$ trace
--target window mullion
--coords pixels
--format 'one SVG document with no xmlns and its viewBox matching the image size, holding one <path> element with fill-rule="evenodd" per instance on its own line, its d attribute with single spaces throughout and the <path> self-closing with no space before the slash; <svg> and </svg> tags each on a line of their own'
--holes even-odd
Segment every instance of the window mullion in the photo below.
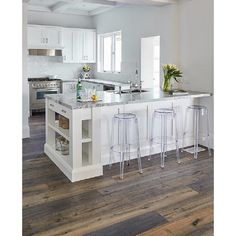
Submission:
<svg viewBox="0 0 236 236">
<path fill-rule="evenodd" d="M 115 56 L 116 50 L 116 39 L 115 41 L 116 37 L 116 35 L 114 32 L 113 37 L 113 72 L 115 72 L 116 65 L 115 67 L 116 63 L 116 60 L 115 62 L 116 54 Z"/>
<path fill-rule="evenodd" d="M 113 37 L 113 33 L 111 36 L 112 41 L 111 46 L 111 72 L 114 72 L 113 67 L 113 51 L 114 47 L 113 44 L 114 42 Z"/>
</svg>

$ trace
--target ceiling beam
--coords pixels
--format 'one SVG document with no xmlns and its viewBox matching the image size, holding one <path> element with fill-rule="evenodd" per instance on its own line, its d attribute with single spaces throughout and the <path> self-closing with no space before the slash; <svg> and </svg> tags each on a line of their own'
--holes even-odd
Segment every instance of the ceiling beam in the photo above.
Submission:
<svg viewBox="0 0 236 236">
<path fill-rule="evenodd" d="M 114 7 L 99 7 L 99 8 L 89 11 L 89 15 L 92 16 L 100 14 L 105 12 L 108 11 Z"/>
<path fill-rule="evenodd" d="M 106 6 L 113 6 L 117 5 L 116 1 L 110 0 L 112 1 L 106 0 L 83 0 L 83 2 L 88 3 L 98 4 Z"/>
<path fill-rule="evenodd" d="M 32 5 L 29 4 L 28 7 L 28 11 L 34 11 L 47 12 L 51 12 L 50 8 L 44 6 Z"/>
<path fill-rule="evenodd" d="M 59 2 L 55 4 L 50 7 L 50 10 L 53 12 L 60 12 L 68 8 L 71 4 L 67 2 Z"/>
</svg>

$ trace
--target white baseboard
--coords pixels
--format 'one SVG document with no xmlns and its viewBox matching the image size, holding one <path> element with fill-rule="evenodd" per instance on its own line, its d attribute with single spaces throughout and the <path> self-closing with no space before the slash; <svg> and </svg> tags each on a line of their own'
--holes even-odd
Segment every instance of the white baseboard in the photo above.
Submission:
<svg viewBox="0 0 236 236">
<path fill-rule="evenodd" d="M 30 136 L 30 129 L 28 125 L 27 126 L 23 126 L 22 133 L 22 138 L 24 139 L 25 138 L 29 138 Z"/>
</svg>

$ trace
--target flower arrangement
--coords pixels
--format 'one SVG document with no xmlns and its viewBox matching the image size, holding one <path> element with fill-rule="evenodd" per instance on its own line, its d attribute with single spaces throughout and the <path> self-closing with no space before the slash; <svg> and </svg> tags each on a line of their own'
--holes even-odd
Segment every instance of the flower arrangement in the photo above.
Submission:
<svg viewBox="0 0 236 236">
<path fill-rule="evenodd" d="M 82 68 L 84 72 L 89 72 L 91 69 L 92 68 L 88 65 L 84 65 L 83 68 Z"/>
<path fill-rule="evenodd" d="M 169 92 L 171 89 L 171 79 L 174 78 L 177 83 L 179 83 L 179 79 L 177 79 L 182 77 L 182 71 L 179 69 L 178 69 L 176 65 L 170 64 L 166 64 L 162 66 L 164 74 L 163 89 L 164 92 Z"/>
</svg>

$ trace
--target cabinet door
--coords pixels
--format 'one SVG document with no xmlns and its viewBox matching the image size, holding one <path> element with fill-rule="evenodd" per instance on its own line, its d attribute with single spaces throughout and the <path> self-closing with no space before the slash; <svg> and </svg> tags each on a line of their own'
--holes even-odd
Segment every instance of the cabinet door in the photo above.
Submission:
<svg viewBox="0 0 236 236">
<path fill-rule="evenodd" d="M 63 59 L 63 63 L 72 63 L 73 61 L 73 31 L 65 29 L 63 29 L 62 34 L 63 43 L 63 47 L 64 47 L 62 51 Z"/>
<path fill-rule="evenodd" d="M 78 54 L 79 62 L 82 63 L 86 63 L 85 57 L 84 54 L 84 31 L 78 31 L 78 43 L 79 41 L 78 46 Z"/>
<path fill-rule="evenodd" d="M 38 46 L 40 46 L 40 48 L 43 44 L 42 35 L 42 31 L 41 27 L 32 26 L 28 26 L 28 33 L 27 31 L 28 37 L 27 35 L 28 43 L 28 48 L 33 49 L 37 47 Z"/>
<path fill-rule="evenodd" d="M 63 63 L 79 63 L 79 46 L 80 40 L 78 31 L 70 29 L 63 29 L 62 33 L 63 47 Z"/>
<path fill-rule="evenodd" d="M 47 47 L 56 48 L 61 48 L 62 46 L 62 42 L 61 29 L 56 27 L 47 27 L 43 29 L 44 32 L 42 33 L 46 36 L 45 37 Z"/>
<path fill-rule="evenodd" d="M 95 50 L 96 52 L 96 32 L 92 31 L 80 31 L 79 34 L 79 59 L 81 63 L 95 63 L 96 61 Z"/>
<path fill-rule="evenodd" d="M 96 61 L 95 59 L 95 55 L 96 39 L 96 33 L 92 31 L 85 31 L 84 34 L 84 55 L 86 60 L 90 63 L 94 63 Z"/>
<path fill-rule="evenodd" d="M 81 82 L 83 87 L 89 89 L 93 89 L 94 86 L 93 85 L 95 84 L 85 81 L 82 80 Z"/>
<path fill-rule="evenodd" d="M 96 90 L 99 91 L 103 91 L 103 84 L 96 84 Z"/>
</svg>

